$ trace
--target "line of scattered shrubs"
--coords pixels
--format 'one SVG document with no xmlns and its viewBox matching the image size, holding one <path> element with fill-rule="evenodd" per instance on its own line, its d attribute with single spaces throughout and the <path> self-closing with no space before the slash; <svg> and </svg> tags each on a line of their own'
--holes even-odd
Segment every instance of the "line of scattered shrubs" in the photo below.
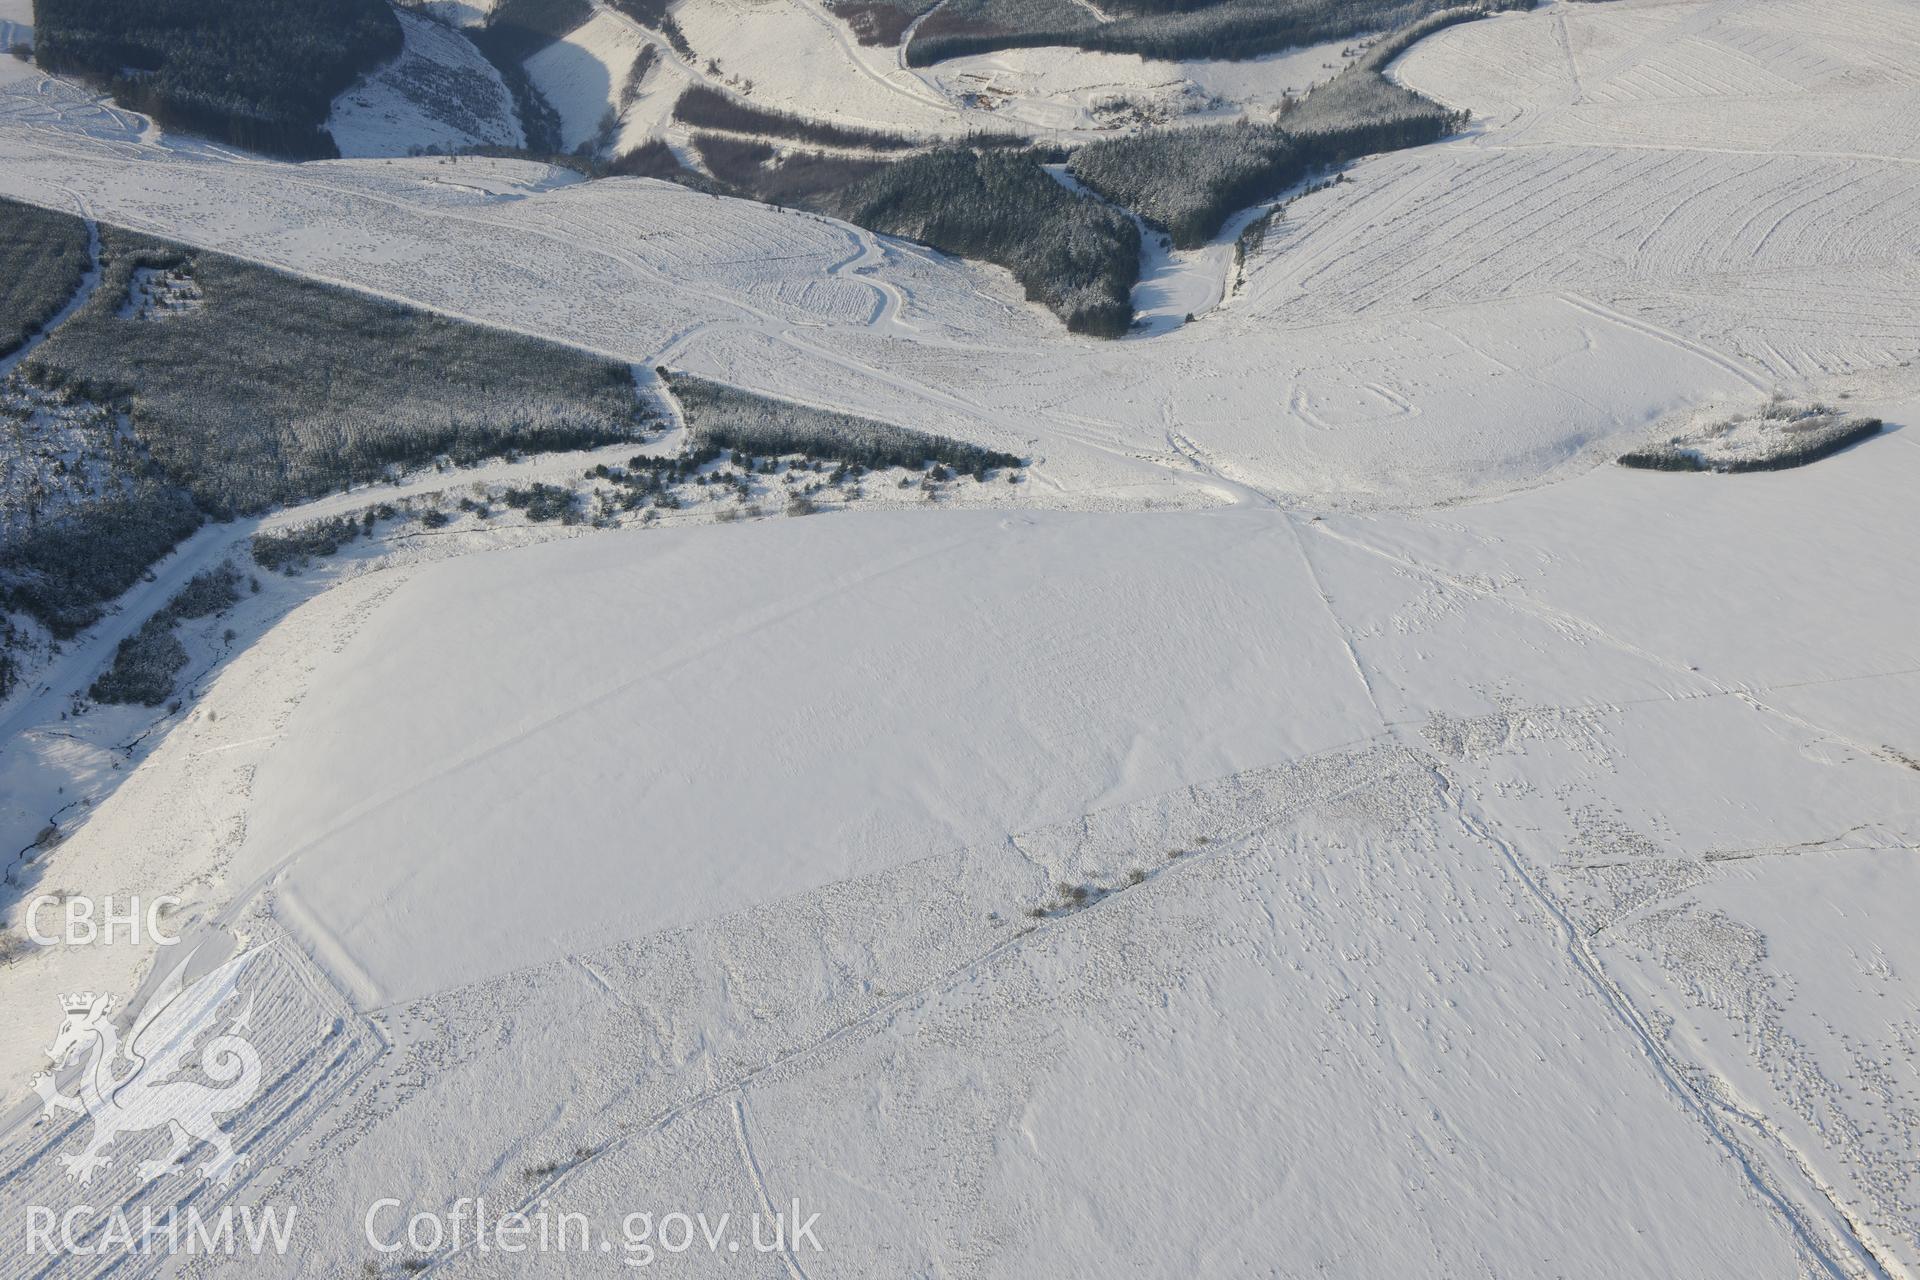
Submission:
<svg viewBox="0 0 1920 1280">
<path fill-rule="evenodd" d="M 1268 236 L 1292 199 L 1315 194 L 1347 181 L 1345 174 L 1336 174 L 1331 177 L 1305 185 L 1286 201 L 1272 204 L 1246 224 L 1235 239 L 1234 250 L 1235 278 L 1232 291 L 1237 292 L 1244 280 L 1245 265 L 1249 256 L 1257 254 L 1263 249 Z"/>
<path fill-rule="evenodd" d="M 501 495 L 505 506 L 523 511 L 528 520 L 536 522 L 557 520 L 572 524 L 577 513 L 576 495 L 572 489 L 543 482 L 536 482 L 529 486 L 509 488 Z"/>
<path fill-rule="evenodd" d="M 949 466 L 959 471 L 982 474 L 991 469 L 1020 467 L 1023 461 L 1015 455 L 862 417 L 762 395 L 735 386 L 664 369 L 657 370 L 681 407 L 699 457 L 709 461 L 728 449 L 747 457 L 798 454 L 875 469 L 890 467 L 924 468 L 930 464 Z"/>
<path fill-rule="evenodd" d="M 178 622 L 211 616 L 226 609 L 238 600 L 240 576 L 231 564 L 223 563 L 216 569 L 195 575 L 170 603 L 146 620 L 139 630 L 118 645 L 112 665 L 91 685 L 88 695 L 95 703 L 158 706 L 172 697 L 177 673 L 188 663 L 188 654 L 174 631 Z"/>
<path fill-rule="evenodd" d="M 333 99 L 361 75 L 401 52 L 403 33 L 391 7 L 382 0 L 34 0 L 35 59 L 43 69 L 103 81 L 118 101 L 161 122 L 253 149 L 299 159 L 339 155 L 325 124 Z"/>
<path fill-rule="evenodd" d="M 820 494 L 859 497 L 861 482 L 873 469 L 895 467 L 925 473 L 900 477 L 901 488 L 920 486 L 928 498 L 964 473 L 981 482 L 1000 468 L 1009 484 L 1019 482 L 1020 457 L 945 437 L 779 399 L 664 368 L 658 371 L 685 412 L 690 428 L 685 447 L 675 454 L 635 454 L 623 465 L 595 464 L 585 470 L 586 480 L 611 485 L 611 492 L 540 481 L 496 489 L 492 497 L 461 495 L 457 511 L 490 520 L 500 506 L 522 512 L 528 521 L 616 528 L 620 512 L 681 509 L 688 496 L 682 486 L 735 495 L 745 507 L 718 509 L 715 518 L 727 521 L 765 513 L 754 502 L 756 477 L 785 479 L 788 516 L 821 511 Z M 294 575 L 367 535 L 383 520 L 417 520 L 426 531 L 443 529 L 456 518 L 432 499 L 423 507 L 410 500 L 374 505 L 359 514 L 324 518 L 253 536 L 251 550 L 255 562 L 266 569 Z"/>
<path fill-rule="evenodd" d="M 658 47 L 650 41 L 643 44 L 634 57 L 620 95 L 619 109 L 622 113 L 638 101 L 643 91 L 644 81 L 660 57 Z"/>
<path fill-rule="evenodd" d="M 316 560 L 329 558 L 364 536 L 370 536 L 380 520 L 417 519 L 423 528 L 438 531 L 452 522 L 453 517 L 435 503 L 420 507 L 410 500 L 371 505 L 358 514 L 320 518 L 283 529 L 256 533 L 249 544 L 253 561 L 267 570 L 293 575 L 305 571 Z M 523 512 L 533 523 L 557 520 L 570 525 L 580 521 L 578 494 L 569 487 L 536 481 L 526 485 L 505 487 L 497 496 L 503 506 Z M 488 501 L 462 495 L 457 502 L 458 509 L 489 520 L 495 511 Z M 607 469 L 602 466 L 588 473 L 606 475 Z"/>
</svg>

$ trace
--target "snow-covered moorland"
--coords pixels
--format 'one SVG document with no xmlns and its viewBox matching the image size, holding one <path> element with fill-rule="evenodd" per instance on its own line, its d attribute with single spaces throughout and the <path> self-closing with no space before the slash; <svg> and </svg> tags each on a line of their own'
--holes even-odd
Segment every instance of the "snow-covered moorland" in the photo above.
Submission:
<svg viewBox="0 0 1920 1280">
<path fill-rule="evenodd" d="M 823 426 L 865 418 L 1023 459 L 1014 483 L 877 470 L 792 507 L 821 477 L 795 460 L 716 460 L 653 518 L 607 508 L 639 446 L 410 475 L 196 534 L 0 708 L 1 817 L 20 848 L 0 907 L 16 937 L 32 895 L 168 894 L 199 971 L 261 942 L 246 1007 L 260 1096 L 221 1116 L 245 1163 L 224 1182 L 167 1162 L 167 1133 L 128 1127 L 83 1189 L 67 1165 L 99 1130 L 31 1084 L 76 990 L 143 1007 L 179 952 L 145 943 L 25 949 L 0 968 L 0 1089 L 0 1254 L 9 1275 L 204 1274 L 224 1259 L 43 1251 L 20 1226 L 36 1206 L 293 1209 L 289 1247 L 246 1261 L 267 1275 L 623 1275 L 643 1259 L 690 1273 L 825 1277 L 1205 1275 L 1910 1276 L 1920 1271 L 1919 710 L 1908 550 L 1920 536 L 1920 166 L 1920 18 L 1897 0 L 1613 0 L 1468 22 L 1421 41 L 1388 72 L 1475 120 L 1463 136 L 1354 164 L 1345 181 L 1292 200 L 1258 239 L 1156 251 L 1143 285 L 1212 303 L 1115 342 L 1074 337 L 1001 274 L 838 222 L 635 178 L 588 182 L 528 161 L 423 158 L 278 165 L 172 134 L 13 59 L 0 59 L 0 192 L 437 310 L 776 397 Z M 1607 464 L 1701 413 L 1761 419 L 1774 391 L 1885 422 L 1876 436 L 1794 471 L 1661 476 Z M 157 609 L 223 562 L 261 581 L 212 618 L 181 621 L 180 705 L 59 714 Z M 815 1231 L 769 1252 L 635 1238 L 633 1214 L 764 1215 L 799 1204 Z M 489 1214 L 583 1214 L 585 1245 L 509 1252 L 472 1243 L 474 1201 Z M 327 518 L 361 530 L 332 556 L 249 565 L 251 541 Z M 412 1214 L 467 1222 L 466 1243 L 405 1233 Z M 535 520 L 535 499 L 608 519 Z M 668 457 L 695 421 L 643 447 Z"/>
</svg>

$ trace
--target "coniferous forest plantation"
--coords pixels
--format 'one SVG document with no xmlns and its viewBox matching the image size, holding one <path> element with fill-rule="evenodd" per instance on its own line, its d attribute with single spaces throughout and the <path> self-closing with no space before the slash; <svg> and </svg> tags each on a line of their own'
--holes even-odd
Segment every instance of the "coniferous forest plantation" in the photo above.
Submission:
<svg viewBox="0 0 1920 1280">
<path fill-rule="evenodd" d="M 627 367 L 567 348 L 461 322 L 273 271 L 233 258 L 102 227 L 97 283 L 74 314 L 29 352 L 0 387 L 0 417 L 23 444 L 55 418 L 68 422 L 82 408 L 104 425 L 87 437 L 91 450 L 116 460 L 91 491 L 11 511 L 0 553 L 0 603 L 28 612 L 61 636 L 79 631 L 153 560 L 209 517 L 228 518 L 378 478 L 389 467 L 419 466 L 441 456 L 457 464 L 512 451 L 580 448 L 632 438 L 650 421 Z M 76 273 L 46 246 L 79 240 L 83 275 L 87 228 L 78 219 L 0 200 L 0 261 L 24 280 L 41 280 L 44 299 Z M 129 452 L 114 419 L 138 444 Z"/>
<path fill-rule="evenodd" d="M 333 99 L 362 74 L 399 51 L 402 32 L 391 8 L 381 0 L 35 0 L 35 58 L 47 70 L 84 76 L 105 85 L 122 104 L 171 125 L 245 147 L 298 159 L 338 154 L 324 126 Z"/>
</svg>

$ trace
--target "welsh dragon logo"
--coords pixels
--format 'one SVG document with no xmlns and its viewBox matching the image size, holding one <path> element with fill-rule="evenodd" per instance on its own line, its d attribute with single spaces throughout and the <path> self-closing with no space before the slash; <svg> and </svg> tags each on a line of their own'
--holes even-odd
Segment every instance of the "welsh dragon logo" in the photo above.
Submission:
<svg viewBox="0 0 1920 1280">
<path fill-rule="evenodd" d="M 265 948 L 255 947 L 186 985 L 184 960 L 159 985 L 130 1028 L 124 1050 L 110 1018 L 110 998 L 89 992 L 62 997 L 63 1023 L 48 1052 L 53 1072 L 40 1072 L 32 1081 L 48 1116 L 62 1111 L 91 1117 L 93 1136 L 83 1152 L 60 1157 L 73 1178 L 86 1185 L 96 1170 L 113 1163 L 106 1151 L 119 1137 L 163 1127 L 170 1129 L 174 1145 L 161 1159 L 143 1161 L 137 1172 L 151 1181 L 173 1169 L 201 1142 L 214 1150 L 197 1168 L 202 1176 L 225 1185 L 245 1163 L 217 1118 L 238 1111 L 258 1094 L 262 1078 L 260 1055 L 244 1036 L 254 1007 L 250 995 L 244 1008 L 220 1026 L 226 1007 L 238 997 L 241 977 Z M 53 1074 L 78 1061 L 82 1064 L 71 1095 L 60 1090 Z M 195 1074 L 214 1083 L 181 1077 Z"/>
</svg>

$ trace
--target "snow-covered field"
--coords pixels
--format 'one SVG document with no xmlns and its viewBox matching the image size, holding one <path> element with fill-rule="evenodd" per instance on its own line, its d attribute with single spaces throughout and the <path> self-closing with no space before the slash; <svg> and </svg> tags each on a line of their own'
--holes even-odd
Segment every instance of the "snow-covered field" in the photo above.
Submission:
<svg viewBox="0 0 1920 1280">
<path fill-rule="evenodd" d="M 278 941 L 253 1035 L 276 1083 L 229 1125 L 255 1161 L 226 1189 L 184 1168 L 143 1190 L 133 1171 L 165 1138 L 127 1135 L 87 1202 L 297 1205 L 296 1248 L 262 1268 L 287 1274 L 585 1275 L 631 1270 L 627 1213 L 817 1211 L 820 1248 L 657 1255 L 684 1272 L 823 1277 L 1205 1275 L 1910 1276 L 1920 1272 L 1919 687 L 1908 551 L 1920 537 L 1920 170 L 1902 122 L 1920 115 L 1920 24 L 1899 0 L 1615 0 L 1458 25 L 1416 47 L 1395 74 L 1476 116 L 1465 137 L 1355 165 L 1348 182 L 1294 202 L 1238 272 L 1228 251 L 1173 262 L 1180 294 L 1218 303 L 1117 343 L 1071 338 L 1001 275 L 836 223 L 634 179 L 581 183 L 525 162 L 393 160 L 281 166 L 182 139 L 0 58 L 0 190 L 470 317 L 1030 455 L 1029 479 L 991 509 L 872 511 L 535 539 L 505 532 L 385 548 L 268 587 L 162 738 L 128 758 L 47 722 L 60 687 L 6 705 L 3 778 L 71 776 L 93 813 L 32 867 L 39 888 L 178 894 L 191 937 Z M 125 946 L 38 953 L 0 970 L 7 1096 L 0 1217 L 76 1197 L 57 1158 L 85 1144 L 86 1119 L 44 1121 L 25 1085 L 70 988 L 132 994 L 155 950 Z M 1758 405 L 1775 387 L 1886 418 L 1882 435 L 1796 472 L 1700 477 L 1597 466 L 1703 404 Z M 583 1211 L 607 1245 L 569 1254 L 375 1249 L 365 1216 L 385 1196 L 412 1210 Z M 246 531 L 216 527 L 156 571 L 147 606 Z M 63 656 L 62 688 L 139 621 L 138 599 Z M 113 1261 L 31 1258 L 13 1227 L 0 1235 L 9 1274 L 95 1274 Z"/>
</svg>

